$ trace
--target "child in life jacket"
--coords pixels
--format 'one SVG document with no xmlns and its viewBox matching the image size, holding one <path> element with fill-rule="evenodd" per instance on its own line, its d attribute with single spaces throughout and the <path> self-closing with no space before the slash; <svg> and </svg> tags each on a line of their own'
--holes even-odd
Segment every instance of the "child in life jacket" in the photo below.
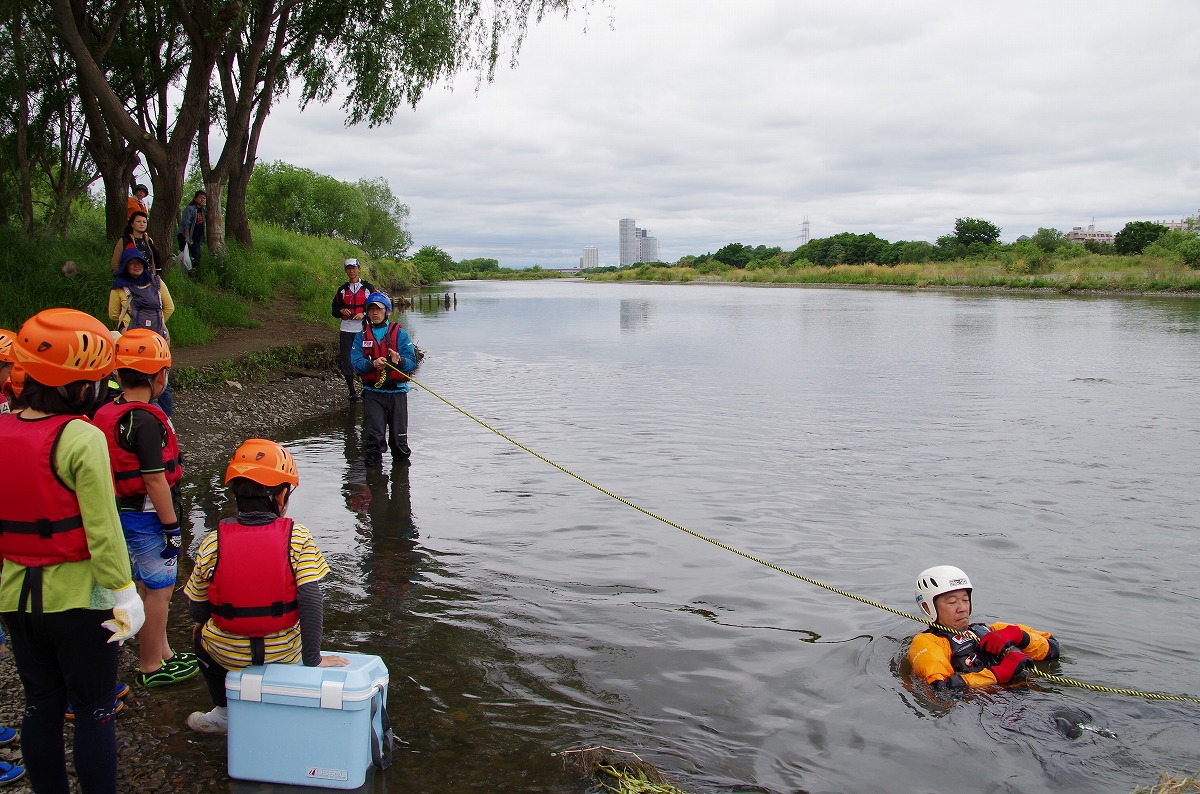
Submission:
<svg viewBox="0 0 1200 794">
<path fill-rule="evenodd" d="M 0 584 L 0 605 L 27 700 L 21 730 L 24 761 L 34 791 L 67 791 L 69 786 L 64 753 L 64 716 L 69 703 L 74 710 L 74 769 L 83 792 L 117 792 L 117 753 L 115 727 L 118 643 L 138 632 L 145 616 L 132 579 L 129 559 L 115 504 L 107 448 L 102 432 L 81 418 L 96 400 L 97 385 L 113 367 L 113 343 L 102 323 L 77 310 L 57 308 L 41 311 L 22 326 L 13 341 L 13 357 L 25 374 L 21 396 L 24 409 L 0 416 L 0 554 L 4 561 Z"/>
<path fill-rule="evenodd" d="M 237 502 L 238 517 L 220 522 L 217 529 L 202 540 L 185 590 L 195 625 L 196 652 L 214 707 L 210 712 L 193 712 L 186 725 L 201 733 L 226 734 L 228 719 L 225 679 L 227 671 L 267 663 L 303 664 L 307 666 L 347 666 L 348 659 L 320 653 L 323 611 L 320 582 L 330 571 L 309 530 L 285 517 L 291 492 L 300 483 L 294 459 L 282 446 L 269 440 L 247 439 L 235 452 L 224 477 Z"/>
<path fill-rule="evenodd" d="M 182 474 L 178 441 L 166 413 L 152 402 L 166 389 L 172 358 L 166 339 L 148 328 L 131 328 L 116 341 L 116 377 L 121 389 L 120 395 L 97 410 L 92 422 L 103 432 L 107 442 L 120 518 L 138 590 L 145 606 L 146 621 L 139 635 L 139 671 L 133 683 L 145 687 L 166 686 L 184 681 L 200 673 L 194 654 L 173 652 L 166 633 L 170 602 L 176 580 L 177 560 L 182 540 L 178 510 L 180 502 L 178 487 Z"/>
<path fill-rule="evenodd" d="M 409 334 L 397 323 L 388 323 L 392 304 L 390 298 L 383 292 L 373 292 L 366 300 L 367 319 L 353 341 L 351 359 L 355 370 L 362 380 L 363 392 L 364 460 L 367 467 L 381 467 L 383 451 L 390 448 L 394 465 L 407 465 L 411 453 L 407 438 L 408 412 L 407 408 L 408 374 L 416 368 L 416 352 Z"/>
<path fill-rule="evenodd" d="M 915 599 L 923 615 L 937 623 L 913 639 L 908 652 L 908 658 L 914 674 L 937 689 L 958 689 L 1006 684 L 1017 678 L 1036 661 L 1051 662 L 1059 659 L 1059 642 L 1050 634 L 1036 631 L 1024 625 L 999 622 L 988 624 L 970 622 L 972 585 L 966 574 L 958 567 L 943 565 L 927 569 L 918 575 Z"/>
</svg>

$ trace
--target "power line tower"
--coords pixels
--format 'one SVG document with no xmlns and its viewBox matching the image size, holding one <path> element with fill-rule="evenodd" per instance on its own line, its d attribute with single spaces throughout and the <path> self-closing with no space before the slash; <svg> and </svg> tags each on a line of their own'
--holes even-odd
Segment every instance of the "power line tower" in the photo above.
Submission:
<svg viewBox="0 0 1200 794">
<path fill-rule="evenodd" d="M 810 226 L 810 222 L 807 216 L 805 216 L 801 226 L 801 232 L 799 236 L 800 246 L 802 246 L 808 243 L 810 239 L 810 234 L 811 230 Z"/>
</svg>

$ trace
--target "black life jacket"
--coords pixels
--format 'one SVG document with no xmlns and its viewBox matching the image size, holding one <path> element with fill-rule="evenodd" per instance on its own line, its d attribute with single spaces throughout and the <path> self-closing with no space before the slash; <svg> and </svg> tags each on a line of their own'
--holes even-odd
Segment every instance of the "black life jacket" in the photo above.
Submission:
<svg viewBox="0 0 1200 794">
<path fill-rule="evenodd" d="M 987 624 L 971 624 L 967 631 L 959 633 L 948 632 L 931 626 L 929 631 L 948 640 L 951 648 L 951 663 L 955 673 L 974 673 L 979 672 L 998 663 L 1001 659 L 984 651 L 979 642 L 991 629 Z"/>
</svg>

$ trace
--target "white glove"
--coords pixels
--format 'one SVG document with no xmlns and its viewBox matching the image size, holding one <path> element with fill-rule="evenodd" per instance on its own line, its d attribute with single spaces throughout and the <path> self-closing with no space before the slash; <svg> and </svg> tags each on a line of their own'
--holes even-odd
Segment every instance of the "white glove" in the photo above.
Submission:
<svg viewBox="0 0 1200 794">
<path fill-rule="evenodd" d="M 113 619 L 105 621 L 101 624 L 114 633 L 107 642 L 123 641 L 137 633 L 145 622 L 145 615 L 143 603 L 133 582 L 123 588 L 112 591 L 116 600 L 116 604 L 113 609 Z"/>
</svg>

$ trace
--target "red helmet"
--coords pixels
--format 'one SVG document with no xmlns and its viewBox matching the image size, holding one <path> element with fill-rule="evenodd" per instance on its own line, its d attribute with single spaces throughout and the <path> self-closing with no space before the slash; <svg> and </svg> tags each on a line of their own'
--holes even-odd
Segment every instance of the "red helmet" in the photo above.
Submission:
<svg viewBox="0 0 1200 794">
<path fill-rule="evenodd" d="M 95 318 L 78 310 L 65 308 L 51 308 L 39 312 L 22 325 L 12 345 L 13 361 L 22 367 L 26 375 L 46 386 L 63 386 L 78 380 L 99 381 L 113 370 L 114 348 L 108 329 Z"/>
</svg>

